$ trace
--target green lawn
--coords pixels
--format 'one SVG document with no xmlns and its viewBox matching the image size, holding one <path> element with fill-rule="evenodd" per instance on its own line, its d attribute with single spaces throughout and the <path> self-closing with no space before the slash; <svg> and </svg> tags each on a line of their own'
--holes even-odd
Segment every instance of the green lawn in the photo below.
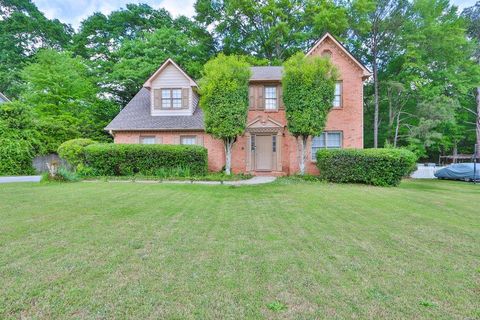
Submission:
<svg viewBox="0 0 480 320">
<path fill-rule="evenodd" d="M 317 319 L 375 318 L 380 319 L 480 319 L 480 185 L 442 181 L 404 181 L 399 188 L 381 188 L 358 185 L 342 185 L 318 183 L 290 183 L 283 181 L 268 185 L 239 187 L 126 183 L 8 184 L 0 185 L 0 318 L 65 319 Z"/>
</svg>

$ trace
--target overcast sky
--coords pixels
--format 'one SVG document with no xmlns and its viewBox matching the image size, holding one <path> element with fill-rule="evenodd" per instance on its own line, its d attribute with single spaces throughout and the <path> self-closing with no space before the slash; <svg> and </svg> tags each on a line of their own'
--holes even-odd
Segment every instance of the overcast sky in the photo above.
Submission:
<svg viewBox="0 0 480 320">
<path fill-rule="evenodd" d="M 63 22 L 70 24 L 77 29 L 81 21 L 90 15 L 95 12 L 101 12 L 107 14 L 112 11 L 124 7 L 128 3 L 146 3 L 155 8 L 165 7 L 174 17 L 180 15 L 193 16 L 194 12 L 193 4 L 195 0 L 32 0 L 48 18 L 57 18 Z M 461 9 L 474 5 L 477 0 L 452 0 Z"/>
</svg>

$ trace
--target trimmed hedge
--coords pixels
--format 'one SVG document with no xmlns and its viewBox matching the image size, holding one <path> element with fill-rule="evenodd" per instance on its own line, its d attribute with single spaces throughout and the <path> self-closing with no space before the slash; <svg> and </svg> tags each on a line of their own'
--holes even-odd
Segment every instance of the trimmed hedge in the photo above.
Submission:
<svg viewBox="0 0 480 320">
<path fill-rule="evenodd" d="M 320 172 L 320 177 L 331 182 L 348 183 L 362 183 L 380 186 L 397 186 L 400 182 L 402 178 L 410 174 L 414 170 L 417 159 L 414 153 L 404 149 L 390 149 L 349 149 L 327 150 L 319 150 L 317 153 L 317 166 Z"/>
<path fill-rule="evenodd" d="M 150 145 L 136 144 L 95 144 L 85 147 L 85 164 L 92 174 L 102 176 L 128 176 L 136 174 L 154 176 L 160 175 L 167 171 L 182 169 L 188 171 L 192 175 L 206 175 L 208 168 L 208 158 L 207 149 L 201 146 L 189 145 L 162 145 L 154 144 Z"/>
<path fill-rule="evenodd" d="M 63 142 L 59 147 L 57 151 L 58 155 L 62 158 L 66 160 L 72 167 L 76 168 L 80 164 L 85 162 L 85 147 L 92 144 L 96 144 L 96 141 L 89 139 L 78 138 L 80 139 L 73 139 Z"/>
</svg>

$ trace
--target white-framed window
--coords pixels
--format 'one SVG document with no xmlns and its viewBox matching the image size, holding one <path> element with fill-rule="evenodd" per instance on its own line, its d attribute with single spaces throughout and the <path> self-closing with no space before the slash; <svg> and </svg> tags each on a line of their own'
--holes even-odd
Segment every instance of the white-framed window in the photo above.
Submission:
<svg viewBox="0 0 480 320">
<path fill-rule="evenodd" d="M 193 145 L 197 144 L 197 140 L 196 136 L 181 136 L 180 139 L 180 144 L 185 145 Z"/>
<path fill-rule="evenodd" d="M 168 88 L 164 89 L 161 89 L 162 108 L 165 109 L 181 109 L 182 107 L 182 89 L 175 89 Z"/>
<path fill-rule="evenodd" d="M 155 136 L 141 136 L 140 139 L 140 144 L 155 144 L 156 142 L 156 140 Z"/>
<path fill-rule="evenodd" d="M 319 136 L 312 138 L 311 149 L 311 155 L 312 161 L 316 161 L 316 154 L 319 149 L 335 149 L 342 148 L 342 131 L 326 131 Z"/>
<path fill-rule="evenodd" d="M 265 86 L 264 88 L 265 110 L 276 110 L 278 105 L 277 96 L 277 87 L 275 86 Z"/>
<path fill-rule="evenodd" d="M 341 108 L 342 106 L 342 97 L 343 85 L 342 81 L 337 81 L 335 85 L 335 90 L 333 104 L 333 108 Z"/>
</svg>

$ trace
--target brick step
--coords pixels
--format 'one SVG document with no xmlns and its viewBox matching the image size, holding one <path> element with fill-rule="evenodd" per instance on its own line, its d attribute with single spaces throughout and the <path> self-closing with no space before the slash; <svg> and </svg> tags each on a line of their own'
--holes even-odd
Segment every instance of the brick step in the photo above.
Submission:
<svg viewBox="0 0 480 320">
<path fill-rule="evenodd" d="M 288 175 L 284 172 L 280 171 L 254 171 L 249 173 L 255 176 L 272 176 L 277 177 L 284 176 Z"/>
</svg>

